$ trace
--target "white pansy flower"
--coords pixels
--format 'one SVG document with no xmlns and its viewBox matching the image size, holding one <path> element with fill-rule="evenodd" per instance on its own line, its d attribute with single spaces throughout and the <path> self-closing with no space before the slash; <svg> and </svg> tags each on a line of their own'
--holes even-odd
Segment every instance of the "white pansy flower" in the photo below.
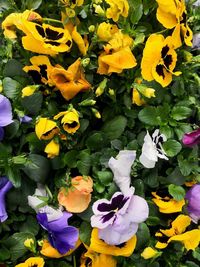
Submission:
<svg viewBox="0 0 200 267">
<path fill-rule="evenodd" d="M 116 159 L 112 157 L 110 159 L 108 163 L 109 168 L 111 169 L 114 175 L 114 180 L 117 185 L 120 189 L 123 194 L 125 195 L 129 192 L 130 188 L 130 184 L 131 180 L 130 176 L 131 168 L 132 164 L 133 164 L 136 157 L 136 151 L 132 150 L 123 150 L 119 152 L 119 153 L 116 157 Z"/>
<path fill-rule="evenodd" d="M 157 129 L 156 129 L 153 134 L 152 137 L 150 136 L 148 130 L 146 135 L 144 138 L 144 143 L 142 149 L 142 153 L 139 159 L 143 166 L 147 168 L 154 168 L 156 163 L 158 160 L 158 158 L 161 158 L 167 160 L 166 154 L 162 146 L 162 142 L 165 142 L 166 140 L 166 136 L 163 134 L 159 134 L 159 130 Z"/>
</svg>

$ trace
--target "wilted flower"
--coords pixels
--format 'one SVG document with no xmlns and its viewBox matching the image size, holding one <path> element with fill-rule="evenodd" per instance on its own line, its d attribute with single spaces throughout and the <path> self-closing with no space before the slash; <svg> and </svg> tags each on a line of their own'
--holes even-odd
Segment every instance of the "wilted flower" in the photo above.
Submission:
<svg viewBox="0 0 200 267">
<path fill-rule="evenodd" d="M 182 141 L 184 145 L 188 146 L 192 146 L 191 147 L 200 143 L 200 128 L 197 128 L 199 129 L 193 131 L 189 133 L 184 134 Z"/>
<path fill-rule="evenodd" d="M 188 202 L 187 208 L 189 215 L 191 218 L 193 222 L 198 223 L 198 221 L 200 218 L 200 184 L 194 184 L 191 189 L 187 192 L 185 197 Z"/>
<path fill-rule="evenodd" d="M 112 197 L 110 201 L 106 199 L 101 199 L 96 201 L 93 205 L 93 212 L 94 214 L 91 218 L 91 226 L 99 229 L 99 238 L 103 240 L 110 245 L 118 245 L 125 242 L 131 238 L 137 231 L 139 223 L 140 223 L 146 220 L 148 216 L 149 210 L 147 203 L 142 197 L 133 194 L 133 190 L 130 188 L 129 192 L 124 195 L 120 192 L 116 192 Z"/>
<path fill-rule="evenodd" d="M 12 117 L 12 110 L 10 102 L 6 97 L 0 94 L 0 141 L 2 140 L 4 136 L 4 132 L 3 127 L 4 127 L 12 123 L 13 122 Z"/>
<path fill-rule="evenodd" d="M 131 181 L 130 175 L 131 169 L 132 164 L 133 164 L 136 157 L 136 151 L 130 150 L 121 150 L 116 157 L 116 159 L 112 157 L 110 159 L 108 163 L 109 168 L 111 169 L 114 175 L 114 181 L 118 186 L 123 194 L 126 195 L 126 194 L 129 190 Z"/>
<path fill-rule="evenodd" d="M 6 205 L 5 200 L 6 194 L 13 186 L 11 182 L 6 178 L 8 177 L 0 177 L 0 222 L 4 222 L 8 217 L 6 210 Z"/>
<path fill-rule="evenodd" d="M 24 263 L 21 263 L 14 266 L 16 267 L 33 267 L 31 266 L 43 267 L 45 263 L 43 258 L 39 257 L 32 257 L 28 258 Z"/>
<path fill-rule="evenodd" d="M 56 122 L 47 118 L 39 118 L 36 123 L 35 130 L 37 137 L 42 140 L 49 140 L 53 138 L 53 137 L 59 133 L 59 128 L 57 126 Z"/>
<path fill-rule="evenodd" d="M 153 132 L 152 139 L 148 131 L 144 138 L 144 143 L 142 147 L 142 153 L 139 159 L 143 166 L 147 168 L 154 168 L 156 163 L 158 160 L 158 158 L 161 158 L 167 160 L 166 154 L 162 147 L 162 142 L 166 141 L 166 136 L 163 134 L 159 134 L 159 130 L 157 129 Z"/>
<path fill-rule="evenodd" d="M 61 188 L 58 194 L 58 200 L 59 204 L 65 207 L 67 211 L 75 213 L 79 213 L 82 212 L 87 209 L 88 206 L 91 201 L 91 192 L 93 191 L 92 186 L 93 188 L 93 180 L 88 176 L 77 176 L 71 179 L 71 187 L 67 188 Z"/>
<path fill-rule="evenodd" d="M 60 217 L 54 220 L 49 221 L 47 214 L 48 213 L 38 213 L 37 215 L 37 219 L 40 225 L 47 231 L 48 231 L 48 236 L 50 244 L 60 252 L 58 253 L 64 254 L 68 252 L 69 250 L 74 248 L 78 239 L 78 231 L 75 227 L 71 226 L 68 225 L 68 220 L 72 215 L 73 214 L 64 211 Z"/>
</svg>

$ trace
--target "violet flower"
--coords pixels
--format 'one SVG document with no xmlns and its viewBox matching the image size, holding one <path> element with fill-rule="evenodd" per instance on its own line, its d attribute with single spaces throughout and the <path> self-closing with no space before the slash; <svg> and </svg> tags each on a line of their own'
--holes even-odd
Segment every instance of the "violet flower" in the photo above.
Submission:
<svg viewBox="0 0 200 267">
<path fill-rule="evenodd" d="M 69 250 L 74 248 L 79 236 L 78 231 L 75 227 L 71 226 L 68 225 L 68 220 L 72 215 L 72 214 L 65 211 L 63 211 L 61 216 L 55 220 L 53 220 L 49 221 L 48 218 L 47 213 L 38 213 L 37 215 L 37 219 L 40 225 L 47 231 L 48 231 L 48 236 L 50 244 L 59 251 L 60 254 L 64 254 L 68 252 Z"/>
<path fill-rule="evenodd" d="M 4 136 L 4 132 L 3 127 L 4 127 L 12 123 L 13 122 L 12 117 L 12 110 L 10 102 L 6 97 L 0 94 L 0 141 L 2 140 Z"/>
<path fill-rule="evenodd" d="M 6 211 L 5 202 L 5 198 L 6 194 L 12 187 L 13 186 L 11 182 L 6 178 L 8 177 L 0 177 L 0 221 L 3 222 L 8 218 L 7 212 Z"/>
<path fill-rule="evenodd" d="M 26 115 L 22 116 L 24 117 L 19 117 L 20 122 L 23 123 L 30 123 L 32 120 L 32 118 Z"/>
<path fill-rule="evenodd" d="M 189 133 L 184 134 L 182 141 L 184 145 L 191 147 L 195 145 L 200 143 L 200 128 L 197 128 L 199 129 L 193 131 Z"/>
<path fill-rule="evenodd" d="M 198 223 L 198 220 L 200 220 L 200 184 L 194 184 L 191 189 L 187 192 L 185 197 L 188 201 L 188 205 L 187 208 L 189 215 L 194 223 Z"/>
<path fill-rule="evenodd" d="M 131 176 L 130 178 L 131 167 L 135 160 L 136 156 L 136 151 L 130 150 L 121 150 L 116 157 L 116 159 L 112 157 L 109 160 L 108 165 L 112 171 L 114 175 L 114 181 L 118 186 L 123 194 L 126 194 L 128 191 L 130 187 Z"/>
<path fill-rule="evenodd" d="M 149 210 L 147 203 L 142 197 L 133 194 L 133 188 L 130 188 L 128 194 L 124 195 L 120 192 L 116 192 L 112 197 L 110 201 L 103 199 L 97 200 L 93 205 L 93 210 L 94 214 L 91 218 L 91 223 L 92 227 L 98 228 L 99 238 L 103 240 L 110 245 L 118 245 L 127 241 L 136 233 L 138 228 L 138 224 L 146 220 L 148 216 Z"/>
<path fill-rule="evenodd" d="M 152 139 L 148 131 L 144 138 L 144 143 L 142 147 L 142 154 L 141 154 L 139 159 L 143 166 L 147 168 L 154 168 L 156 163 L 158 160 L 158 158 L 161 158 L 167 160 L 166 154 L 162 146 L 162 142 L 165 142 L 166 140 L 166 136 L 163 134 L 159 134 L 159 130 L 157 129 L 153 132 Z"/>
</svg>

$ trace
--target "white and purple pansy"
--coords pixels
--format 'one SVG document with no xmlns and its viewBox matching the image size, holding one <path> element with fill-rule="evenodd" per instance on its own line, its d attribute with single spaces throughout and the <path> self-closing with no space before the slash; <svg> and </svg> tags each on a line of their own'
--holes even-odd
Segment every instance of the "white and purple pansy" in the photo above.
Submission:
<svg viewBox="0 0 200 267">
<path fill-rule="evenodd" d="M 98 228 L 99 238 L 103 240 L 110 245 L 118 245 L 123 243 L 127 241 L 136 233 L 138 228 L 138 224 L 146 220 L 149 213 L 149 209 L 146 201 L 141 197 L 133 194 L 133 189 L 130 188 L 129 192 L 125 196 L 120 192 L 116 192 L 112 197 L 110 201 L 106 199 L 97 200 L 93 205 L 93 210 L 94 214 L 91 218 L 91 223 L 92 227 Z"/>
</svg>

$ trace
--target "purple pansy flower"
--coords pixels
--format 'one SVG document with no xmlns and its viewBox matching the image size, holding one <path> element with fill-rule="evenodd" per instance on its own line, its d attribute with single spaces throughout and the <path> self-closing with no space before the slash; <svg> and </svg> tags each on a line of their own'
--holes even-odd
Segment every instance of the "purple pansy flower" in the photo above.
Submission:
<svg viewBox="0 0 200 267">
<path fill-rule="evenodd" d="M 2 127 L 4 127 L 12 123 L 13 122 L 12 117 L 12 110 L 10 102 L 6 97 L 0 94 L 0 142 L 3 139 L 4 135 L 4 131 Z"/>
<path fill-rule="evenodd" d="M 69 250 L 74 248 L 79 236 L 78 231 L 75 227 L 71 226 L 68 225 L 68 220 L 72 215 L 72 214 L 65 211 L 61 214 L 63 215 L 56 220 L 48 221 L 48 217 L 46 213 L 38 213 L 37 215 L 37 219 L 39 223 L 44 229 L 48 231 L 48 235 L 50 244 L 60 252 L 58 253 L 64 254 L 68 252 Z"/>
<path fill-rule="evenodd" d="M 189 215 L 191 218 L 193 222 L 198 223 L 198 220 L 200 220 L 200 184 L 194 184 L 191 189 L 187 192 L 185 197 L 188 201 L 188 205 L 187 208 Z"/>
<path fill-rule="evenodd" d="M 12 184 L 7 178 L 8 177 L 0 177 L 0 221 L 3 222 L 8 218 L 8 217 L 5 206 L 5 197 L 7 192 L 11 189 L 13 185 Z"/>
<path fill-rule="evenodd" d="M 138 224 L 146 220 L 148 216 L 149 210 L 147 203 L 142 197 L 133 194 L 133 188 L 130 188 L 129 192 L 125 196 L 120 192 L 116 192 L 113 196 L 110 201 L 105 199 L 97 200 L 93 205 L 93 210 L 94 214 L 91 218 L 91 223 L 92 227 L 97 227 L 99 230 L 99 238 L 103 240 L 110 245 L 118 245 L 127 241 L 136 233 L 138 228 Z"/>
<path fill-rule="evenodd" d="M 199 129 L 193 131 L 189 133 L 184 134 L 182 141 L 184 145 L 192 147 L 193 146 L 200 143 L 200 128 L 197 128 Z"/>
<path fill-rule="evenodd" d="M 20 122 L 23 123 L 30 123 L 32 120 L 32 118 L 26 115 L 22 116 L 24 117 L 19 117 Z"/>
</svg>

